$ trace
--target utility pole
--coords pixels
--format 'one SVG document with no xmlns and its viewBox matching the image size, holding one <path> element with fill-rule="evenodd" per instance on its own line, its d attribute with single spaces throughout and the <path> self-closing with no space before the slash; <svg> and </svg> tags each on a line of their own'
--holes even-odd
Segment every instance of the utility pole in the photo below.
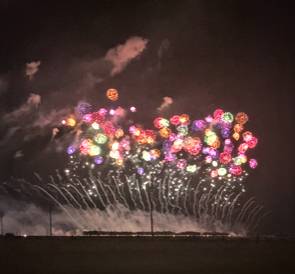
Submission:
<svg viewBox="0 0 295 274">
<path fill-rule="evenodd" d="M 152 187 L 151 183 L 149 186 L 148 197 L 149 195 L 150 209 L 150 219 L 151 233 L 152 238 L 154 235 L 154 227 L 153 212 L 153 205 L 151 197 Z"/>
<path fill-rule="evenodd" d="M 1 211 L 0 214 L 0 224 L 1 236 L 5 235 L 4 234 L 4 228 L 3 221 L 4 215 Z"/>
<path fill-rule="evenodd" d="M 50 205 L 49 208 L 49 236 L 52 236 L 52 209 Z"/>
</svg>

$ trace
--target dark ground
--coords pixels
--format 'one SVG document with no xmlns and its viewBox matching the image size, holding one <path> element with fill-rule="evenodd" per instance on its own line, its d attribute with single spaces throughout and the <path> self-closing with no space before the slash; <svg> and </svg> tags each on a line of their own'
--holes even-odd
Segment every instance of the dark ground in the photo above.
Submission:
<svg viewBox="0 0 295 274">
<path fill-rule="evenodd" d="M 0 274 L 17 273 L 36 273 L 40 274 L 51 273 L 78 273 L 82 274 L 91 273 L 147 273 L 151 274 L 162 273 L 198 273 L 202 274 L 211 273 L 221 274 L 240 273 L 252 274 L 257 273 L 272 273 L 281 274 L 295 273 L 295 240 L 269 240 L 231 239 L 222 239 L 172 238 L 126 237 L 109 238 L 99 237 L 36 238 L 12 238 L 2 237 L 0 241 Z"/>
</svg>

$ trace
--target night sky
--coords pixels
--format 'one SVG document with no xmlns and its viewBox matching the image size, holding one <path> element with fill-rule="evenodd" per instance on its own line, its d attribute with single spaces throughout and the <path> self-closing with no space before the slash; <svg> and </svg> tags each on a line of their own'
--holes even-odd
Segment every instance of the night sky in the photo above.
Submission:
<svg viewBox="0 0 295 274">
<path fill-rule="evenodd" d="M 246 180 L 247 189 L 271 214 L 264 221 L 260 231 L 266 232 L 294 234 L 295 230 L 294 131 L 294 108 L 293 103 L 294 81 L 294 24 L 291 12 L 291 4 L 285 1 L 92 1 L 5 1 L 0 2 L 1 43 L 0 48 L 0 113 L 2 118 L 0 124 L 0 184 L 12 177 L 29 177 L 33 171 L 44 173 L 63 167 L 66 155 L 50 142 L 53 120 L 47 126 L 31 127 L 38 119 L 53 112 L 60 113 L 75 106 L 79 100 L 87 100 L 91 103 L 106 103 L 105 92 L 110 86 L 119 89 L 122 104 L 135 104 L 144 110 L 139 118 L 149 125 L 164 96 L 171 96 L 174 101 L 169 113 L 189 113 L 196 118 L 200 118 L 220 107 L 232 112 L 245 111 L 250 117 L 249 127 L 259 137 L 259 146 L 254 150 L 260 165 Z M 130 61 L 119 73 L 112 75 L 110 65 L 102 60 L 108 50 L 124 43 L 133 36 L 148 40 L 145 50 L 137 57 Z M 9 115 L 24 106 L 31 93 L 41 95 L 41 103 L 38 109 L 9 121 Z M 25 74 L 26 64 L 34 61 L 42 61 L 38 71 L 30 80 Z"/>
</svg>

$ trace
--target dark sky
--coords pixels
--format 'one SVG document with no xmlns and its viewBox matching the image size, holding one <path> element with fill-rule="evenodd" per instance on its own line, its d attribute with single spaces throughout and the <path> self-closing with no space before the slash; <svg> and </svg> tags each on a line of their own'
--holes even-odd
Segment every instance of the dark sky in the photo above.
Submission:
<svg viewBox="0 0 295 274">
<path fill-rule="evenodd" d="M 294 140 L 294 111 L 293 102 L 294 80 L 294 23 L 291 6 L 292 1 L 181 1 L 7 1 L 0 2 L 1 43 L 0 48 L 0 114 L 10 113 L 25 103 L 30 93 L 40 94 L 42 98 L 42 113 L 74 106 L 81 99 L 104 102 L 104 91 L 111 86 L 117 87 L 124 103 L 141 105 L 147 110 L 142 118 L 148 121 L 164 96 L 171 96 L 174 100 L 171 112 L 187 112 L 197 118 L 211 112 L 218 106 L 233 112 L 244 111 L 250 115 L 249 126 L 259 138 L 259 145 L 256 150 L 259 167 L 249 178 L 246 184 L 248 189 L 266 209 L 271 211 L 271 215 L 264 223 L 263 230 L 279 233 L 295 233 Z M 0 125 L 1 141 L 12 126 L 23 127 L 0 145 L 1 160 L 1 181 L 6 180 L 11 176 L 25 176 L 37 170 L 57 168 L 65 160 L 48 149 L 51 129 L 47 128 L 34 132 L 24 141 L 24 134 L 28 135 L 27 123 L 33 117 L 21 118 L 12 125 L 2 121 Z M 103 57 L 109 49 L 123 43 L 135 35 L 149 40 L 146 50 L 120 73 L 112 77 L 106 64 L 94 61 Z M 31 81 L 25 77 L 25 63 L 41 60 L 40 69 Z M 104 79 L 89 86 L 85 86 L 85 78 L 89 73 L 96 79 Z M 14 159 L 15 152 L 21 150 L 24 156 Z"/>
</svg>

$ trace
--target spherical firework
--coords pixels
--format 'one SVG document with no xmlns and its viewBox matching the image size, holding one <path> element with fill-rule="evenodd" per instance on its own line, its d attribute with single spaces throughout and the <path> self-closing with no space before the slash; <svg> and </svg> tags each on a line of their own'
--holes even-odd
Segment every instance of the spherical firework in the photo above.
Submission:
<svg viewBox="0 0 295 274">
<path fill-rule="evenodd" d="M 136 112 L 137 109 L 135 108 L 137 107 L 131 106 L 130 109 L 131 112 Z"/>
<path fill-rule="evenodd" d="M 94 157 L 94 162 L 98 165 L 102 164 L 103 162 L 103 157 L 99 156 L 95 156 L 97 157 Z"/>
<path fill-rule="evenodd" d="M 224 168 L 222 167 L 218 169 L 217 172 L 219 176 L 225 176 L 227 174 L 227 170 Z"/>
<path fill-rule="evenodd" d="M 241 133 L 239 132 L 243 131 L 243 125 L 241 124 L 235 124 L 234 127 L 234 131 L 238 133 Z"/>
<path fill-rule="evenodd" d="M 71 117 L 67 118 L 68 119 L 62 121 L 62 125 L 63 124 L 70 127 L 75 127 L 76 123 L 76 120 L 74 118 Z"/>
<path fill-rule="evenodd" d="M 221 109 L 216 109 L 213 114 L 214 119 L 218 121 L 221 119 L 224 113 L 225 112 Z"/>
<path fill-rule="evenodd" d="M 193 122 L 192 130 L 193 129 L 195 131 L 202 131 L 206 128 L 207 124 L 206 121 L 202 120 L 197 120 Z"/>
<path fill-rule="evenodd" d="M 234 175 L 236 176 L 240 176 L 242 174 L 242 170 L 241 166 L 237 165 L 231 165 L 229 169 L 229 172 Z"/>
<path fill-rule="evenodd" d="M 144 173 L 144 168 L 140 167 L 138 169 L 137 167 L 137 172 L 139 175 L 143 175 Z"/>
<path fill-rule="evenodd" d="M 170 120 L 171 124 L 175 126 L 180 124 L 180 116 L 179 115 L 175 115 L 171 117 Z"/>
<path fill-rule="evenodd" d="M 240 138 L 240 134 L 238 132 L 234 132 L 232 136 L 237 142 Z"/>
<path fill-rule="evenodd" d="M 170 136 L 171 132 L 172 131 L 168 128 L 166 127 L 162 127 L 164 128 L 161 128 L 159 132 L 160 136 L 164 138 L 168 138 Z"/>
<path fill-rule="evenodd" d="M 79 102 L 78 107 L 77 105 L 76 110 L 79 116 L 81 117 L 86 114 L 89 113 L 93 112 L 92 111 L 92 107 L 89 103 L 85 102 Z"/>
<path fill-rule="evenodd" d="M 244 153 L 247 151 L 248 147 L 249 147 L 247 143 L 241 143 L 238 148 L 239 153 L 243 154 Z"/>
<path fill-rule="evenodd" d="M 246 113 L 240 112 L 239 111 L 235 117 L 236 122 L 242 125 L 243 125 L 248 121 L 248 117 Z"/>
<path fill-rule="evenodd" d="M 75 153 L 76 149 L 75 147 L 71 145 L 71 147 L 70 145 L 67 149 L 67 153 L 70 155 L 74 153 Z"/>
<path fill-rule="evenodd" d="M 169 127 L 169 121 L 167 119 L 160 117 L 156 117 L 158 118 L 154 119 L 154 123 L 153 121 L 155 127 L 158 129 L 160 129 L 166 127 L 166 128 Z"/>
<path fill-rule="evenodd" d="M 94 168 L 105 169 L 109 166 L 113 169 L 124 169 L 128 167 L 129 172 L 134 171 L 137 175 L 148 176 L 150 169 L 157 173 L 164 167 L 174 168 L 187 176 L 193 176 L 197 174 L 202 178 L 208 178 L 229 181 L 233 181 L 244 176 L 247 165 L 247 153 L 257 145 L 257 138 L 249 131 L 244 131 L 244 125 L 249 116 L 241 112 L 234 118 L 233 114 L 219 109 L 215 110 L 213 114 L 191 122 L 188 114 L 174 115 L 169 118 L 158 117 L 153 120 L 154 129 L 146 129 L 142 126 L 137 124 L 131 124 L 128 119 L 117 118 L 126 116 L 124 108 L 118 107 L 122 111 L 118 112 L 114 109 L 101 108 L 97 111 L 84 114 L 81 118 L 72 116 L 65 119 L 64 121 L 71 119 L 78 125 L 79 135 L 76 136 L 74 141 L 67 151 L 69 155 L 80 158 L 83 166 L 87 163 L 95 163 Z M 258 163 L 252 158 L 247 166 L 254 169 Z"/>
<path fill-rule="evenodd" d="M 188 134 L 188 127 L 185 125 L 181 125 L 177 127 L 177 130 L 180 135 L 184 136 Z"/>
<path fill-rule="evenodd" d="M 180 115 L 179 120 L 180 124 L 184 125 L 188 125 L 190 122 L 190 120 L 189 115 L 185 114 L 181 114 L 183 115 Z"/>
<path fill-rule="evenodd" d="M 251 159 L 250 158 L 249 163 L 250 168 L 255 169 L 257 166 L 258 165 L 257 160 L 253 159 Z"/>
<path fill-rule="evenodd" d="M 248 147 L 252 149 L 255 148 L 258 142 L 258 139 L 256 137 L 252 136 L 253 137 L 249 140 L 247 142 Z"/>
<path fill-rule="evenodd" d="M 96 156 L 100 154 L 101 153 L 101 149 L 100 147 L 95 145 L 91 145 L 89 148 L 89 152 L 88 150 L 89 156 Z"/>
<path fill-rule="evenodd" d="M 98 130 L 100 127 L 98 123 L 97 122 L 93 122 L 91 125 L 93 129 Z"/>
<path fill-rule="evenodd" d="M 113 88 L 109 89 L 108 89 L 106 93 L 107 98 L 112 101 L 117 101 L 119 97 L 119 94 L 117 90 Z"/>
<path fill-rule="evenodd" d="M 233 115 L 231 114 L 233 113 L 227 112 L 226 112 L 222 114 L 221 118 L 223 122 L 228 123 L 232 123 L 234 119 Z"/>
<path fill-rule="evenodd" d="M 245 131 L 247 132 L 244 132 L 242 136 L 243 136 L 243 140 L 246 142 L 248 142 L 252 139 L 253 135 L 250 131 Z"/>
<path fill-rule="evenodd" d="M 186 167 L 186 171 L 190 173 L 195 173 L 197 171 L 197 167 L 194 163 L 193 165 L 189 165 Z"/>
<path fill-rule="evenodd" d="M 221 153 L 219 157 L 221 163 L 224 164 L 229 164 L 231 161 L 232 160 L 231 153 L 230 153 L 226 151 L 225 151 Z"/>
<path fill-rule="evenodd" d="M 94 136 L 94 141 L 99 144 L 105 144 L 107 142 L 108 138 L 105 134 L 101 133 L 98 133 L 98 134 Z"/>
</svg>

